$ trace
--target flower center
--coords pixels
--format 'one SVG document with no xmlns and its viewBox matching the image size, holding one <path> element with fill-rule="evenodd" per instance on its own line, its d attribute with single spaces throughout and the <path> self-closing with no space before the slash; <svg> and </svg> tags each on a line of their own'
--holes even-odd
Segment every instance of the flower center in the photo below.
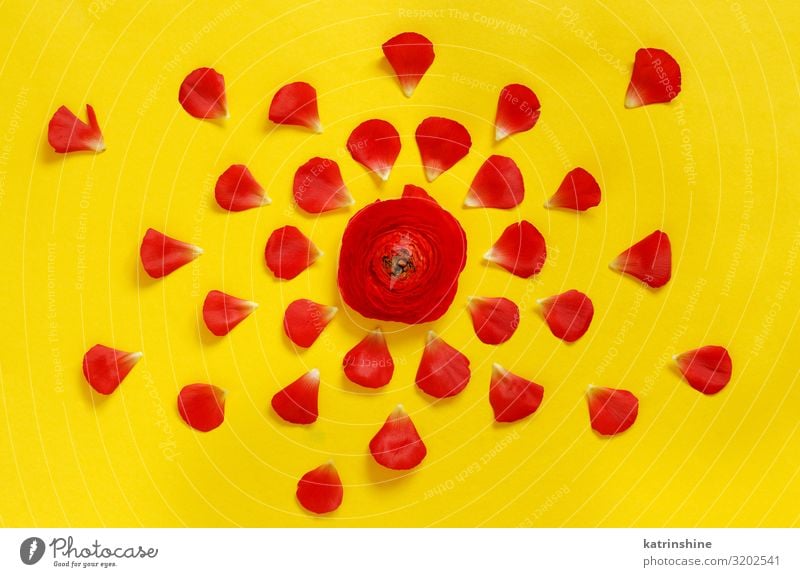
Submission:
<svg viewBox="0 0 800 577">
<path fill-rule="evenodd" d="M 398 247 L 392 255 L 385 255 L 382 260 L 386 271 L 392 278 L 402 277 L 415 270 L 413 257 L 410 251 L 405 247 Z"/>
</svg>

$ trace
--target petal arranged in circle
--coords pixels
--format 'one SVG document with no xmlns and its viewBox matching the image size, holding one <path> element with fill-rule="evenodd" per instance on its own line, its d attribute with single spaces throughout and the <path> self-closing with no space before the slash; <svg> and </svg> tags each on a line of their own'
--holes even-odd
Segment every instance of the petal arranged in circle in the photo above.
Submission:
<svg viewBox="0 0 800 577">
<path fill-rule="evenodd" d="M 258 307 L 257 303 L 232 296 L 217 290 L 213 290 L 208 293 L 205 299 L 203 307 L 203 319 L 209 331 L 215 335 L 222 336 L 227 334 L 248 316 Z"/>
<path fill-rule="evenodd" d="M 289 304 L 284 314 L 284 329 L 287 336 L 294 344 L 306 348 L 310 347 L 317 339 L 333 318 L 338 311 L 337 307 L 323 305 L 307 299 L 298 299 Z"/>
<path fill-rule="evenodd" d="M 632 426 L 638 415 L 638 399 L 634 394 L 627 390 L 590 386 L 587 392 L 587 397 L 591 426 L 599 435 L 610 436 L 623 432 Z"/>
<path fill-rule="evenodd" d="M 318 467 L 306 473 L 298 482 L 296 494 L 298 501 L 306 510 L 319 515 L 329 513 L 337 509 L 341 505 L 343 498 L 343 486 L 338 473 L 333 463 L 329 462 Z"/>
<path fill-rule="evenodd" d="M 293 197 L 298 206 L 307 213 L 317 214 L 353 205 L 354 201 L 343 181 L 338 164 L 332 159 L 314 157 L 298 168 L 295 174 L 293 184 Z"/>
<path fill-rule="evenodd" d="M 204 252 L 200 247 L 174 239 L 151 228 L 146 233 L 141 243 L 140 254 L 142 265 L 147 274 L 153 278 L 161 278 L 194 260 Z"/>
<path fill-rule="evenodd" d="M 284 86 L 277 91 L 272 100 L 269 111 L 269 119 L 276 124 L 293 125 L 305 127 L 310 129 L 317 133 L 321 133 L 323 129 L 320 120 L 317 101 L 317 94 L 315 88 L 306 82 L 294 82 Z"/>
<path fill-rule="evenodd" d="M 88 124 L 80 120 L 65 106 L 60 106 L 51 119 L 48 126 L 48 141 L 56 153 L 66 153 L 80 151 L 88 151 L 101 152 L 106 149 L 105 143 L 93 107 L 86 105 Z"/>
<path fill-rule="evenodd" d="M 428 117 L 417 127 L 415 135 L 426 177 L 429 182 L 433 182 L 438 176 L 452 167 L 468 153 L 471 146 L 471 138 L 465 127 L 454 120 L 438 117 Z"/>
<path fill-rule="evenodd" d="M 316 246 L 298 228 L 291 226 L 285 226 L 274 231 L 270 236 L 265 248 L 265 259 L 267 266 L 277 278 L 288 280 L 293 279 L 317 260 L 322 254 Z"/>
<path fill-rule="evenodd" d="M 226 169 L 217 180 L 215 188 L 215 198 L 219 206 L 226 210 L 235 212 L 242 211 L 271 204 L 271 199 L 266 195 L 264 190 L 245 165 L 235 164 Z"/>
<path fill-rule="evenodd" d="M 317 369 L 313 369 L 279 391 L 273 397 L 271 403 L 273 410 L 285 421 L 296 424 L 310 424 L 316 421 L 318 417 L 318 405 L 320 374 Z"/>
<path fill-rule="evenodd" d="M 561 208 L 581 211 L 585 211 L 599 204 L 601 199 L 601 191 L 598 183 L 590 173 L 581 167 L 569 171 L 556 192 L 545 205 L 546 208 Z"/>
<path fill-rule="evenodd" d="M 485 161 L 476 174 L 471 185 L 464 203 L 467 208 L 493 208 L 506 209 L 515 207 L 523 201 L 525 192 L 522 174 L 514 161 L 510 158 L 497 155 L 493 155 Z"/>
<path fill-rule="evenodd" d="M 513 336 L 520 322 L 519 308 L 514 302 L 504 297 L 470 297 L 468 307 L 475 333 L 484 344 L 497 345 L 505 342 Z"/>
<path fill-rule="evenodd" d="M 448 344 L 431 330 L 428 334 L 425 348 L 421 358 L 415 380 L 419 388 L 424 392 L 434 397 L 441 398 L 449 397 L 459 394 L 467 385 L 471 376 L 469 359 L 463 354 Z"/>
<path fill-rule="evenodd" d="M 681 74 L 680 67 L 673 57 L 664 50 L 653 48 L 643 48 L 636 51 L 631 79 L 627 91 L 625 101 L 625 107 L 629 109 L 651 104 L 669 102 L 673 100 L 681 91 Z"/>
<path fill-rule="evenodd" d="M 85 353 L 82 366 L 85 379 L 97 392 L 106 395 L 113 393 L 143 355 L 139 352 L 128 352 L 97 344 Z"/>
<path fill-rule="evenodd" d="M 538 301 L 547 324 L 554 336 L 567 342 L 574 342 L 586 333 L 592 321 L 594 310 L 591 299 L 583 293 L 574 289 Z"/>
<path fill-rule="evenodd" d="M 412 32 L 406 32 L 398 35 L 385 42 L 382 47 L 384 55 L 392 67 L 400 83 L 403 93 L 410 98 L 425 73 L 431 65 L 435 57 L 432 42 L 420 34 Z"/>
<path fill-rule="evenodd" d="M 399 134 L 392 124 L 386 121 L 378 119 L 371 119 L 362 123 L 353 130 L 347 142 L 347 148 L 353 159 L 378 175 L 383 181 L 387 181 L 401 149 L 401 142 Z"/>
<path fill-rule="evenodd" d="M 529 87 L 519 84 L 509 84 L 502 89 L 499 96 L 495 124 L 496 141 L 499 141 L 512 134 L 527 131 L 534 127 L 540 116 L 540 103 L 535 93 Z"/>
<path fill-rule="evenodd" d="M 418 198 L 428 200 L 436 203 L 436 200 L 427 193 L 423 188 L 409 184 L 405 184 L 402 194 L 402 198 Z"/>
<path fill-rule="evenodd" d="M 543 387 L 508 371 L 500 365 L 495 363 L 493 367 L 490 384 L 489 399 L 497 422 L 513 422 L 533 414 L 539 407 L 543 398 L 544 391 Z"/>
<path fill-rule="evenodd" d="M 715 345 L 708 345 L 675 356 L 675 361 L 684 378 L 693 388 L 702 393 L 709 395 L 717 394 L 729 383 L 732 373 L 732 360 L 728 352 L 724 347 Z"/>
<path fill-rule="evenodd" d="M 376 462 L 387 468 L 397 470 L 405 470 L 413 468 L 420 464 L 427 454 L 427 450 L 413 423 L 401 405 L 400 405 L 391 413 L 382 427 L 371 440 L 369 446 L 370 451 Z"/>
<path fill-rule="evenodd" d="M 343 362 L 344 373 L 350 381 L 368 388 L 380 388 L 389 383 L 393 375 L 394 369 L 394 364 L 383 333 L 380 329 L 376 329 L 366 336 L 345 355 Z"/>
<path fill-rule="evenodd" d="M 668 235 L 658 229 L 622 253 L 608 265 L 611 269 L 631 276 L 654 288 L 661 287 L 671 279 L 671 245 Z"/>
<path fill-rule="evenodd" d="M 220 426 L 224 420 L 226 392 L 218 387 L 208 384 L 197 383 L 183 387 L 178 396 L 178 411 L 183 420 L 191 427 L 202 432 L 208 432 Z"/>
<path fill-rule="evenodd" d="M 545 239 L 532 223 L 523 221 L 509 225 L 504 231 L 489 251 L 484 255 L 484 259 L 500 266 L 513 274 L 522 278 L 528 278 L 540 272 L 546 260 L 547 253 Z"/>
<path fill-rule="evenodd" d="M 203 67 L 195 70 L 188 74 L 182 83 L 179 90 L 179 102 L 191 116 L 202 119 L 215 119 L 228 117 L 228 112 L 224 77 L 212 68 Z"/>
</svg>

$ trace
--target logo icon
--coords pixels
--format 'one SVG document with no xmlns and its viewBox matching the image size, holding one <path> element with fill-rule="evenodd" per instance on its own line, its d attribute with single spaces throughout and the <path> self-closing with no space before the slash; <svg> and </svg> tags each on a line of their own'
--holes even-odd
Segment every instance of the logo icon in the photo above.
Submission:
<svg viewBox="0 0 800 577">
<path fill-rule="evenodd" d="M 29 537 L 23 541 L 20 547 L 20 557 L 22 562 L 27 565 L 33 565 L 40 561 L 45 552 L 45 543 L 41 538 L 35 537 Z"/>
</svg>

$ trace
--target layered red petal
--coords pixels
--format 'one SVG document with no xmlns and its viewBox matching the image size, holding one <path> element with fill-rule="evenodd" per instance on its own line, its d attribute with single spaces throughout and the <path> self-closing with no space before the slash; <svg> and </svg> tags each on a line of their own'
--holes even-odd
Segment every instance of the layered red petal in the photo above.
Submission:
<svg viewBox="0 0 800 577">
<path fill-rule="evenodd" d="M 362 123 L 353 130 L 347 142 L 347 148 L 353 159 L 375 173 L 384 181 L 388 180 L 392 168 L 401 150 L 401 142 L 399 134 L 391 123 L 379 119 L 372 119 Z"/>
<path fill-rule="evenodd" d="M 103 137 L 92 106 L 86 105 L 88 124 L 80 120 L 65 106 L 60 106 L 51 119 L 48 126 L 48 142 L 57 153 L 66 153 L 80 151 L 103 152 L 106 148 Z"/>
<path fill-rule="evenodd" d="M 681 92 L 681 74 L 680 67 L 673 57 L 664 50 L 652 48 L 643 48 L 636 51 L 631 79 L 626 94 L 625 107 L 629 109 L 655 103 L 670 102 Z"/>
<path fill-rule="evenodd" d="M 218 336 L 222 336 L 228 333 L 254 311 L 258 307 L 257 303 L 232 296 L 217 290 L 213 290 L 208 293 L 205 299 L 203 307 L 203 319 L 209 331 Z"/>
<path fill-rule="evenodd" d="M 524 278 L 528 278 L 540 272 L 545 262 L 547 256 L 545 239 L 532 223 L 526 221 L 522 221 L 508 226 L 492 247 L 484 256 L 487 261 L 495 263 L 515 275 Z"/>
<path fill-rule="evenodd" d="M 498 208 L 503 209 L 512 208 L 520 204 L 524 198 L 524 184 L 522 175 L 516 163 L 510 158 L 497 155 L 493 155 L 484 162 L 474 178 L 464 203 L 467 208 Z"/>
<path fill-rule="evenodd" d="M 293 192 L 294 200 L 300 208 L 307 212 L 316 214 L 338 209 L 354 204 L 354 201 L 343 181 L 338 164 L 333 160 L 325 158 L 314 157 L 298 168 L 295 174 L 293 184 Z"/>
<path fill-rule="evenodd" d="M 142 356 L 141 352 L 128 352 L 97 344 L 86 352 L 83 359 L 83 373 L 86 380 L 97 392 L 107 395 L 113 392 L 121 383 Z"/>
<path fill-rule="evenodd" d="M 512 84 L 506 86 L 501 90 L 498 101 L 495 124 L 497 141 L 501 140 L 511 134 L 527 131 L 534 127 L 540 116 L 540 103 L 535 93 L 529 87 L 519 84 Z"/>
<path fill-rule="evenodd" d="M 392 67 L 400 83 L 403 92 L 407 97 L 411 97 L 418 84 L 432 63 L 435 57 L 433 46 L 430 40 L 418 33 L 406 32 L 398 35 L 385 42 L 382 47 L 384 55 Z"/>
<path fill-rule="evenodd" d="M 467 154 L 471 146 L 471 138 L 466 128 L 454 120 L 438 117 L 428 117 L 417 127 L 415 135 L 428 182 L 434 181 L 439 175 L 453 166 Z"/>
<path fill-rule="evenodd" d="M 224 77 L 212 68 L 202 67 L 189 73 L 182 83 L 179 90 L 179 102 L 191 116 L 203 119 L 214 119 L 228 117 L 228 113 Z"/>
<path fill-rule="evenodd" d="M 496 345 L 503 343 L 511 338 L 519 325 L 520 318 L 518 306 L 512 301 L 503 297 L 492 298 L 488 297 L 470 297 L 468 306 L 474 330 L 479 339 L 485 344 Z"/>
<path fill-rule="evenodd" d="M 272 100 L 269 111 L 269 119 L 276 124 L 296 125 L 308 128 L 318 133 L 323 132 L 318 110 L 316 90 L 310 84 L 303 82 L 295 82 L 284 86 L 277 91 Z"/>
<path fill-rule="evenodd" d="M 389 383 L 393 375 L 394 369 L 394 364 L 384 336 L 379 328 L 369 334 L 349 351 L 345 356 L 343 362 L 344 373 L 350 381 L 368 388 L 379 388 Z"/>
<path fill-rule="evenodd" d="M 370 441 L 369 448 L 374 459 L 381 465 L 390 469 L 399 470 L 406 470 L 416 467 L 426 456 L 427 450 L 412 421 L 404 410 L 402 406 L 398 406 L 390 415 L 382 427 Z"/>
<path fill-rule="evenodd" d="M 238 164 L 231 166 L 220 175 L 215 186 L 215 197 L 219 206 L 229 211 L 237 212 L 270 204 L 271 200 L 246 166 Z"/>
<path fill-rule="evenodd" d="M 727 350 L 723 346 L 710 345 L 676 355 L 675 360 L 686 381 L 695 389 L 702 393 L 709 395 L 715 394 L 722 390 L 730 381 L 732 373 L 732 360 Z"/>
<path fill-rule="evenodd" d="M 270 236 L 265 248 L 265 259 L 267 266 L 277 278 L 288 280 L 293 279 L 317 260 L 322 253 L 303 233 L 293 226 L 285 226 L 274 231 Z"/>
<path fill-rule="evenodd" d="M 334 511 L 341 505 L 343 498 L 343 488 L 341 480 L 333 463 L 327 463 L 306 473 L 298 482 L 296 496 L 300 504 L 307 510 L 316 514 L 325 514 Z"/>
<path fill-rule="evenodd" d="M 307 299 L 298 299 L 289 304 L 284 314 L 284 329 L 287 336 L 294 344 L 306 348 L 310 347 L 317 339 L 333 318 L 338 310 L 336 307 L 323 305 Z"/>
<path fill-rule="evenodd" d="M 669 238 L 666 233 L 657 230 L 652 233 L 622 253 L 609 264 L 611 269 L 634 277 L 653 288 L 661 287 L 671 279 L 671 246 Z"/>
<path fill-rule="evenodd" d="M 140 247 L 140 255 L 143 266 L 148 275 L 154 278 L 160 278 L 165 276 L 195 259 L 203 253 L 202 249 L 194 245 L 180 241 L 165 235 L 151 228 L 147 230 Z"/>
<path fill-rule="evenodd" d="M 222 389 L 213 385 L 197 383 L 183 387 L 178 396 L 178 411 L 183 420 L 191 427 L 199 431 L 208 432 L 218 427 L 224 420 L 226 392 Z"/>
<path fill-rule="evenodd" d="M 594 311 L 592 302 L 588 296 L 581 292 L 573 289 L 558 295 L 552 296 L 538 301 L 541 307 L 545 320 L 554 336 L 567 342 L 573 342 L 585 334 L 591 323 Z"/>
<path fill-rule="evenodd" d="M 590 386 L 587 392 L 587 397 L 591 426 L 599 434 L 609 436 L 623 432 L 632 426 L 638 415 L 638 399 L 634 394 L 627 390 Z"/>
<path fill-rule="evenodd" d="M 415 381 L 421 390 L 434 397 L 441 398 L 453 396 L 461 392 L 467 385 L 471 376 L 469 359 L 459 351 L 448 344 L 432 331 L 428 333 L 426 345 L 420 361 Z"/>
<path fill-rule="evenodd" d="M 435 202 L 437 201 L 432 197 L 422 188 L 411 184 L 410 184 L 404 186 L 402 194 L 402 198 L 418 198 Z"/>
<path fill-rule="evenodd" d="M 317 369 L 313 369 L 273 395 L 271 403 L 272 408 L 285 421 L 296 424 L 310 424 L 316 421 L 318 417 L 318 405 L 320 374 Z"/>
<path fill-rule="evenodd" d="M 580 211 L 585 211 L 599 204 L 601 199 L 601 191 L 598 183 L 590 173 L 580 166 L 568 172 L 556 192 L 545 205 L 546 208 L 562 208 Z"/>
<path fill-rule="evenodd" d="M 543 398 L 544 391 L 543 387 L 508 371 L 498 364 L 494 364 L 490 383 L 489 400 L 497 422 L 513 422 L 533 414 L 539 407 Z"/>
</svg>

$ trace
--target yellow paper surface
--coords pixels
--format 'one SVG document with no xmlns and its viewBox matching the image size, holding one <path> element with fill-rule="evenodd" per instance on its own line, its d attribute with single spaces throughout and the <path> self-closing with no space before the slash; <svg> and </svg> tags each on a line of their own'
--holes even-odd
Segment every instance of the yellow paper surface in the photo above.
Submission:
<svg viewBox="0 0 800 577">
<path fill-rule="evenodd" d="M 10 0 L 0 20 L 0 239 L 3 250 L 0 375 L 0 526 L 797 526 L 800 519 L 798 345 L 798 122 L 798 8 L 789 2 L 471 2 L 307 2 L 150 2 Z M 355 209 L 377 198 L 397 197 L 407 182 L 423 186 L 462 222 L 469 240 L 468 261 L 454 305 L 441 320 L 422 327 L 382 324 L 398 368 L 389 387 L 369 392 L 345 381 L 341 358 L 376 322 L 363 319 L 339 303 L 335 280 L 340 234 Z M 298 213 L 290 199 L 294 169 L 315 155 L 337 159 L 357 207 L 317 218 Z M 431 328 L 472 359 L 473 379 L 462 395 L 434 403 L 413 385 L 425 334 Z M 636 49 L 666 48 L 683 67 L 683 91 L 673 103 L 626 111 L 623 102 Z M 381 470 L 366 453 L 370 438 L 396 404 L 404 403 L 428 446 L 428 459 L 410 474 Z M 469 155 L 432 184 L 426 184 L 412 133 L 430 115 L 448 116 L 466 125 L 474 142 Z M 491 153 L 514 157 L 526 178 L 526 199 L 517 211 L 462 209 L 472 176 Z M 524 218 L 536 224 L 548 241 L 549 259 L 541 274 L 525 281 L 481 260 L 505 226 Z M 657 228 L 668 232 L 673 246 L 673 280 L 660 290 L 649 290 L 606 268 L 612 257 Z M 343 145 L 355 125 L 374 116 L 394 123 L 404 146 L 390 180 L 383 185 L 350 158 Z M 510 426 L 495 425 L 486 395 L 494 361 L 545 386 L 544 403 L 534 416 Z M 46 123 L 62 103 L 83 117 L 86 103 L 94 105 L 109 149 L 101 154 L 55 155 L 47 144 Z M 708 398 L 690 388 L 673 368 L 670 355 L 706 344 L 724 344 L 734 358 L 734 377 L 725 391 Z M 271 278 L 262 255 L 269 232 L 287 223 L 300 227 L 326 254 L 306 272 L 288 283 Z M 423 33 L 435 43 L 436 60 L 411 100 L 403 96 L 379 46 L 403 30 Z M 589 383 L 632 390 L 641 400 L 639 419 L 630 431 L 611 439 L 599 438 L 589 427 L 584 391 Z M 536 299 L 573 288 L 589 293 L 597 312 L 588 334 L 570 346 L 552 337 L 536 308 Z M 231 118 L 223 123 L 201 122 L 183 112 L 176 98 L 182 77 L 199 66 L 212 66 L 225 75 Z M 469 295 L 506 296 L 521 305 L 522 322 L 511 341 L 496 348 L 477 342 L 464 304 Z M 138 264 L 138 244 L 148 226 L 205 248 L 204 256 L 163 280 L 151 281 Z M 209 435 L 191 431 L 177 416 L 175 397 L 182 385 L 207 381 L 229 390 L 225 424 Z M 279 86 L 300 79 L 317 87 L 324 134 L 268 123 L 268 103 Z M 321 369 L 320 420 L 311 427 L 288 426 L 269 410 L 270 396 L 313 366 Z M 535 129 L 495 144 L 493 122 L 499 89 L 510 82 L 531 85 L 542 102 L 542 116 Z M 81 376 L 82 354 L 97 342 L 145 355 L 114 395 L 94 394 Z M 332 457 L 346 485 L 343 507 L 324 519 L 303 512 L 293 496 L 298 477 Z M 271 206 L 236 214 L 219 210 L 212 197 L 215 178 L 232 163 L 246 163 L 274 200 Z M 340 313 L 313 348 L 297 352 L 282 333 L 282 310 L 295 298 L 340 305 Z M 575 165 L 593 172 L 604 190 L 601 206 L 584 214 L 549 211 L 541 206 Z M 258 302 L 261 308 L 223 339 L 209 335 L 199 315 L 205 293 L 215 288 Z"/>
</svg>

